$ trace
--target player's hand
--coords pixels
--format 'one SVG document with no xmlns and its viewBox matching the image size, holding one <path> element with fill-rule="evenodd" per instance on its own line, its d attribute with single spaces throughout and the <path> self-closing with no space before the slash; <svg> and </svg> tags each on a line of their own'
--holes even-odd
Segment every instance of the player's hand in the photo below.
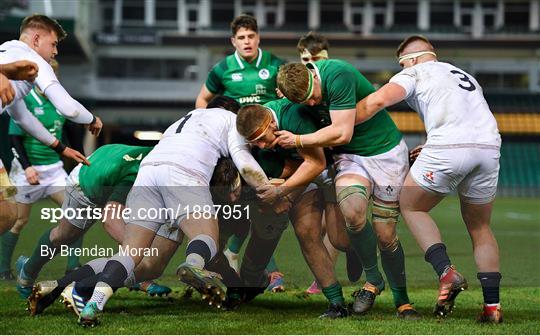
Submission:
<svg viewBox="0 0 540 336">
<path fill-rule="evenodd" d="M 10 104 L 13 100 L 15 96 L 15 92 L 10 82 L 7 77 L 0 73 L 0 99 L 3 107 L 4 107 Z"/>
<path fill-rule="evenodd" d="M 276 95 L 279 99 L 280 97 L 280 99 L 284 97 L 284 94 L 278 89 L 280 88 L 277 88 L 275 89 Z"/>
<path fill-rule="evenodd" d="M 65 157 L 73 160 L 78 163 L 82 163 L 85 165 L 89 166 L 90 164 L 89 162 L 84 155 L 77 151 L 69 147 L 67 147 L 62 151 L 61 155 Z"/>
<path fill-rule="evenodd" d="M 38 67 L 36 63 L 26 60 L 21 60 L 11 63 L 2 65 L 2 71 L 9 79 L 16 80 L 21 80 L 34 81 L 38 74 Z"/>
<path fill-rule="evenodd" d="M 283 131 L 275 131 L 274 133 L 277 137 L 276 142 L 277 140 L 277 144 L 283 148 L 296 148 L 296 143 L 295 138 L 296 140 L 296 135 L 288 131 L 281 130 Z"/>
<path fill-rule="evenodd" d="M 423 147 L 423 145 L 420 145 L 416 147 L 409 152 L 409 163 L 411 167 L 415 161 L 420 154 Z"/>
<path fill-rule="evenodd" d="M 103 124 L 100 118 L 98 117 L 96 117 L 94 122 L 90 124 L 88 124 L 88 129 L 92 135 L 97 136 L 95 137 L 99 136 L 100 133 L 103 126 Z"/>
<path fill-rule="evenodd" d="M 263 202 L 267 204 L 273 204 L 280 197 L 281 191 L 280 187 L 269 184 L 265 184 L 265 185 L 260 186 L 256 189 L 257 197 Z"/>
<path fill-rule="evenodd" d="M 30 166 L 25 169 L 25 175 L 28 182 L 32 185 L 39 185 L 39 174 L 37 170 L 34 167 Z"/>
</svg>

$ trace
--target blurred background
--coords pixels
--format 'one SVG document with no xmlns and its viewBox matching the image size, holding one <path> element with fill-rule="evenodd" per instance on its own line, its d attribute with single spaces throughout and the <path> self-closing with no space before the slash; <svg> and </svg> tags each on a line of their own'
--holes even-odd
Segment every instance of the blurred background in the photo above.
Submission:
<svg viewBox="0 0 540 336">
<path fill-rule="evenodd" d="M 60 80 L 69 92 L 103 120 L 105 126 L 98 140 L 88 136 L 83 141 L 87 155 L 96 147 L 108 143 L 155 144 L 155 134 L 143 131 L 162 131 L 193 108 L 196 97 L 212 66 L 234 50 L 230 43 L 229 23 L 237 15 L 248 12 L 258 19 L 261 37 L 261 47 L 288 61 L 299 61 L 296 44 L 300 37 L 311 30 L 324 34 L 330 41 L 329 57 L 344 59 L 353 64 L 377 87 L 387 82 L 400 68 L 394 56 L 395 50 L 402 39 L 413 33 L 422 33 L 431 40 L 438 52 L 439 59 L 457 65 L 476 77 L 497 120 L 503 141 L 499 186 L 501 195 L 540 197 L 540 0 L 445 0 L 394 1 L 390 0 L 229 0 L 0 0 L 0 41 L 18 39 L 18 29 L 23 17 L 33 13 L 45 14 L 58 20 L 70 36 L 59 45 Z M 404 134 L 410 148 L 424 141 L 424 127 L 416 114 L 405 103 L 391 107 L 392 116 Z M 11 161 L 7 136 L 7 115 L 0 117 L 0 154 L 6 164 Z"/>
</svg>

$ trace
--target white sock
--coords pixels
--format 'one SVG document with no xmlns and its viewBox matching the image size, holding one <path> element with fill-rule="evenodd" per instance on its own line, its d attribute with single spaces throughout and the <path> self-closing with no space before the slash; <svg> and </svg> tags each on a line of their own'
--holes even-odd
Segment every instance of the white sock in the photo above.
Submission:
<svg viewBox="0 0 540 336">
<path fill-rule="evenodd" d="M 99 282 L 97 283 L 93 293 L 92 296 L 88 302 L 94 302 L 98 305 L 97 306 L 100 311 L 103 311 L 106 303 L 113 294 L 113 290 L 112 289 L 109 285 L 104 282 Z"/>
</svg>

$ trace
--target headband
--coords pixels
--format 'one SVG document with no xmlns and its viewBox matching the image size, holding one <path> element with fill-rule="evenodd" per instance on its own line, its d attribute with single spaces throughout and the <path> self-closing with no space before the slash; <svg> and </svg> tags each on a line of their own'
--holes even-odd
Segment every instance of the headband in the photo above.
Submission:
<svg viewBox="0 0 540 336">
<path fill-rule="evenodd" d="M 405 60 L 415 58 L 423 55 L 428 54 L 432 55 L 436 57 L 436 55 L 434 52 L 428 51 L 421 51 L 419 52 L 415 52 L 400 56 L 398 59 L 399 64 L 400 63 Z"/>
<path fill-rule="evenodd" d="M 248 142 L 252 142 L 257 140 L 262 137 L 268 128 L 272 120 L 272 118 L 271 113 L 267 113 L 265 118 L 261 124 L 250 136 L 246 138 Z"/>
<path fill-rule="evenodd" d="M 322 50 L 318 53 L 314 55 L 309 51 L 307 49 L 303 49 L 300 56 L 302 57 L 300 58 L 307 58 L 318 57 L 326 59 L 328 59 L 328 51 L 326 50 Z"/>
<path fill-rule="evenodd" d="M 304 97 L 299 103 L 303 103 L 310 99 L 313 94 L 314 87 L 313 83 L 314 79 L 312 72 L 308 69 L 309 79 L 308 89 L 305 96 Z"/>
</svg>

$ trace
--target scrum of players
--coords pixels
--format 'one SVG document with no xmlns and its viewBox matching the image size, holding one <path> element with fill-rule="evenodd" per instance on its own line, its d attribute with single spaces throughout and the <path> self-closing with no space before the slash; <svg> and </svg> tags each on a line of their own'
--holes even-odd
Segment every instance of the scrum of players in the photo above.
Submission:
<svg viewBox="0 0 540 336">
<path fill-rule="evenodd" d="M 29 313 L 37 316 L 60 297 L 82 326 L 97 326 L 108 301 L 120 287 L 136 288 L 157 295 L 168 294 L 171 290 L 152 281 L 161 275 L 184 238 L 187 242 L 184 261 L 177 269 L 178 279 L 198 292 L 210 305 L 229 310 L 250 302 L 266 290 L 284 290 L 283 277 L 272 258 L 281 236 L 290 221 L 304 257 L 315 279 L 307 293 L 322 293 L 328 301 L 328 309 L 319 316 L 332 319 L 368 314 L 383 289 L 391 291 L 398 319 L 418 320 L 421 316 L 408 297 L 405 267 L 405 254 L 396 230 L 400 214 L 437 275 L 439 289 L 433 313 L 444 318 L 452 311 L 456 297 L 469 285 L 450 260 L 436 224 L 428 212 L 453 190 L 459 193 L 462 215 L 471 237 L 485 304 L 477 319 L 482 322 L 502 323 L 499 289 L 500 275 L 497 243 L 488 226 L 497 184 L 501 140 L 496 123 L 475 78 L 450 64 L 438 61 L 434 47 L 425 36 L 411 35 L 400 44 L 395 55 L 403 69 L 378 90 L 350 63 L 329 57 L 329 44 L 324 36 L 310 31 L 297 42 L 301 62 L 286 63 L 261 48 L 256 19 L 245 14 L 231 21 L 231 41 L 235 51 L 212 68 L 196 99 L 196 108 L 168 127 L 154 148 L 116 144 L 101 146 L 88 158 L 61 143 L 30 110 L 29 104 L 49 104 L 64 118 L 86 126 L 93 135 L 100 135 L 102 121 L 69 95 L 58 80 L 50 64 L 57 54 L 57 44 L 67 35 L 56 21 L 43 15 L 31 15 L 22 22 L 20 39 L 0 44 L 0 97 L 3 108 L 26 136 L 35 140 L 31 145 L 48 154 L 45 163 L 31 156 L 24 140 L 16 147 L 18 171 L 9 175 L 0 164 L 0 233 L 11 233 L 11 252 L 4 278 L 10 276 L 9 263 L 20 229 L 13 231 L 15 222 L 26 223 L 17 212 L 29 203 L 16 196 L 23 185 L 33 201 L 50 196 L 64 209 L 179 209 L 150 218 L 135 211 L 127 218 L 103 218 L 103 228 L 119 245 L 119 252 L 110 257 L 96 258 L 55 280 L 36 282 L 41 268 L 54 256 L 41 253 L 44 246 L 51 251 L 80 240 L 96 220 L 89 218 L 61 219 L 55 227 L 43 233 L 30 257 L 20 257 L 16 264 L 17 291 L 27 300 Z M 386 107 L 405 100 L 426 123 L 427 142 L 410 152 Z M 366 281 L 353 295 L 354 301 L 348 305 L 333 268 L 339 252 L 346 252 L 349 279 L 356 282 L 364 272 Z M 249 236 L 241 264 L 227 243 L 230 236 L 243 236 Z M 69 175 L 58 173 L 59 154 L 76 161 L 78 165 Z M 220 208 L 249 209 L 234 218 Z M 60 182 L 49 176 L 62 176 L 62 191 L 51 189 Z M 445 118 L 446 106 L 452 106 L 453 118 Z M 153 255 L 130 251 L 159 251 Z M 378 251 L 383 271 L 378 268 Z"/>
</svg>

